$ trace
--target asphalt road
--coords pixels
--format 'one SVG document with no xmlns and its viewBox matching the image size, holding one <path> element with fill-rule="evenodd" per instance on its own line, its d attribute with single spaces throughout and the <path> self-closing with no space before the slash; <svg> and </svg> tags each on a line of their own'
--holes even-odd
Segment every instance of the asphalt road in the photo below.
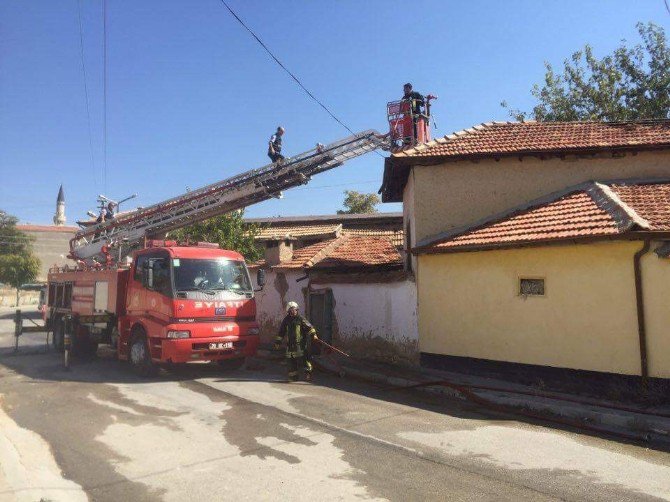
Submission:
<svg viewBox="0 0 670 502">
<path fill-rule="evenodd" d="M 106 350 L 100 350 L 98 359 L 76 364 L 69 373 L 62 370 L 60 359 L 52 352 L 44 352 L 43 335 L 25 336 L 18 354 L 12 354 L 13 330 L 8 309 L 0 311 L 0 500 L 38 501 L 251 500 L 515 500 L 670 500 L 670 455 L 634 445 L 520 421 L 513 417 L 494 414 L 466 403 L 410 391 L 395 391 L 319 373 L 314 384 L 284 382 L 284 367 L 269 361 L 256 361 L 246 369 L 227 373 L 204 363 L 166 372 L 151 380 L 138 379 Z"/>
</svg>

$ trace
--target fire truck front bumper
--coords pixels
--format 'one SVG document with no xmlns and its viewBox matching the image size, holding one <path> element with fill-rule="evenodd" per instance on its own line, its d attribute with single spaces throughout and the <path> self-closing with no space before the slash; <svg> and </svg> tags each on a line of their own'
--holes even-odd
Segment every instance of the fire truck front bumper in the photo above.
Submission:
<svg viewBox="0 0 670 502">
<path fill-rule="evenodd" d="M 182 363 L 194 361 L 211 361 L 247 357 L 256 355 L 261 337 L 257 335 L 247 335 L 245 336 L 232 336 L 222 337 L 170 339 L 162 338 L 153 340 L 151 349 L 152 357 L 156 362 Z"/>
</svg>

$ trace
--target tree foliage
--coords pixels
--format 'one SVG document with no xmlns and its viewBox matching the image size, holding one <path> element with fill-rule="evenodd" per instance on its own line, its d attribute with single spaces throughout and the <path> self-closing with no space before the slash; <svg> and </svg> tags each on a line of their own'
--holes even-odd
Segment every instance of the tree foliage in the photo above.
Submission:
<svg viewBox="0 0 670 502">
<path fill-rule="evenodd" d="M 643 43 L 628 48 L 625 41 L 611 54 L 598 59 L 589 45 L 574 53 L 571 58 L 564 61 L 562 73 L 556 72 L 550 63 L 545 62 L 546 71 L 543 83 L 535 85 L 530 93 L 539 101 L 530 113 L 510 109 L 506 102 L 501 103 L 516 120 L 524 120 L 530 118 L 540 121 L 570 121 L 583 120 L 606 121 L 623 121 L 641 119 L 670 118 L 670 54 L 664 29 L 652 23 L 638 23 L 636 27 Z"/>
<path fill-rule="evenodd" d="M 0 210 L 0 282 L 6 283 L 17 289 L 24 284 L 34 281 L 39 273 L 40 261 L 34 254 L 32 248 L 32 239 L 16 228 L 17 218 Z"/>
<path fill-rule="evenodd" d="M 18 290 L 24 284 L 34 281 L 39 272 L 40 266 L 40 262 L 38 258 L 32 254 L 22 255 L 12 254 L 0 255 L 0 281 L 10 285 Z"/>
<path fill-rule="evenodd" d="M 221 248 L 236 251 L 243 255 L 247 262 L 253 262 L 262 257 L 262 251 L 256 244 L 254 238 L 260 230 L 260 226 L 246 224 L 243 219 L 243 211 L 236 211 L 216 217 L 170 232 L 170 238 L 181 241 L 218 243 Z"/>
<path fill-rule="evenodd" d="M 337 214 L 352 214 L 373 213 L 377 212 L 376 206 L 380 203 L 379 195 L 372 193 L 367 194 L 349 190 L 344 191 L 345 197 L 343 204 L 346 209 L 337 211 Z"/>
</svg>

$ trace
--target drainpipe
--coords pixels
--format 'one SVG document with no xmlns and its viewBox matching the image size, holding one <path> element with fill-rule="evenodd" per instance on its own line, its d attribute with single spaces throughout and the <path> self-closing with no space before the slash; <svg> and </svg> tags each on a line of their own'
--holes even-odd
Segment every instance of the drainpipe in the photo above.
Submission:
<svg viewBox="0 0 670 502">
<path fill-rule="evenodd" d="M 641 257 L 649 251 L 651 241 L 645 238 L 643 247 L 634 254 L 634 268 L 635 284 L 636 302 L 638 326 L 639 343 L 642 381 L 645 388 L 648 382 L 648 369 L 647 346 L 645 324 L 643 295 L 642 284 L 642 278 L 640 264 Z"/>
</svg>

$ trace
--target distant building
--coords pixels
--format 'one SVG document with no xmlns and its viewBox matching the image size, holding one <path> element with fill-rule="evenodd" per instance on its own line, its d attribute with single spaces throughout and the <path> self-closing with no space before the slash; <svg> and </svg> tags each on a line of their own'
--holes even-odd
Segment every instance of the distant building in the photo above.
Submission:
<svg viewBox="0 0 670 502">
<path fill-rule="evenodd" d="M 55 265 L 62 266 L 68 264 L 72 265 L 73 261 L 66 259 L 70 249 L 69 241 L 79 229 L 76 227 L 65 226 L 66 219 L 65 212 L 65 200 L 63 187 L 61 184 L 58 194 L 56 204 L 56 211 L 53 218 L 54 225 L 33 225 L 29 224 L 17 225 L 17 229 L 33 238 L 33 249 L 35 254 L 39 259 L 41 264 L 39 274 L 37 278 L 38 281 L 46 281 L 48 272 L 51 267 Z"/>
<path fill-rule="evenodd" d="M 418 340 L 416 314 L 416 286 L 412 276 L 404 270 L 402 250 L 403 234 L 401 213 L 376 213 L 371 214 L 337 215 L 247 219 L 248 223 L 260 224 L 262 229 L 255 239 L 264 246 L 265 257 L 250 268 L 265 268 L 267 282 L 264 290 L 256 294 L 258 318 L 263 342 L 271 342 L 285 313 L 284 309 L 287 301 L 298 301 L 301 309 L 315 326 L 321 338 L 358 356 L 376 360 L 416 365 L 418 361 Z"/>
<path fill-rule="evenodd" d="M 330 215 L 315 215 L 284 217 L 246 218 L 244 223 L 260 225 L 261 229 L 260 233 L 256 236 L 256 240 L 265 244 L 285 240 L 291 240 L 293 249 L 295 249 L 341 235 L 371 236 L 389 238 L 394 245 L 402 247 L 403 241 L 403 213 L 391 213 L 342 214 Z"/>
</svg>

